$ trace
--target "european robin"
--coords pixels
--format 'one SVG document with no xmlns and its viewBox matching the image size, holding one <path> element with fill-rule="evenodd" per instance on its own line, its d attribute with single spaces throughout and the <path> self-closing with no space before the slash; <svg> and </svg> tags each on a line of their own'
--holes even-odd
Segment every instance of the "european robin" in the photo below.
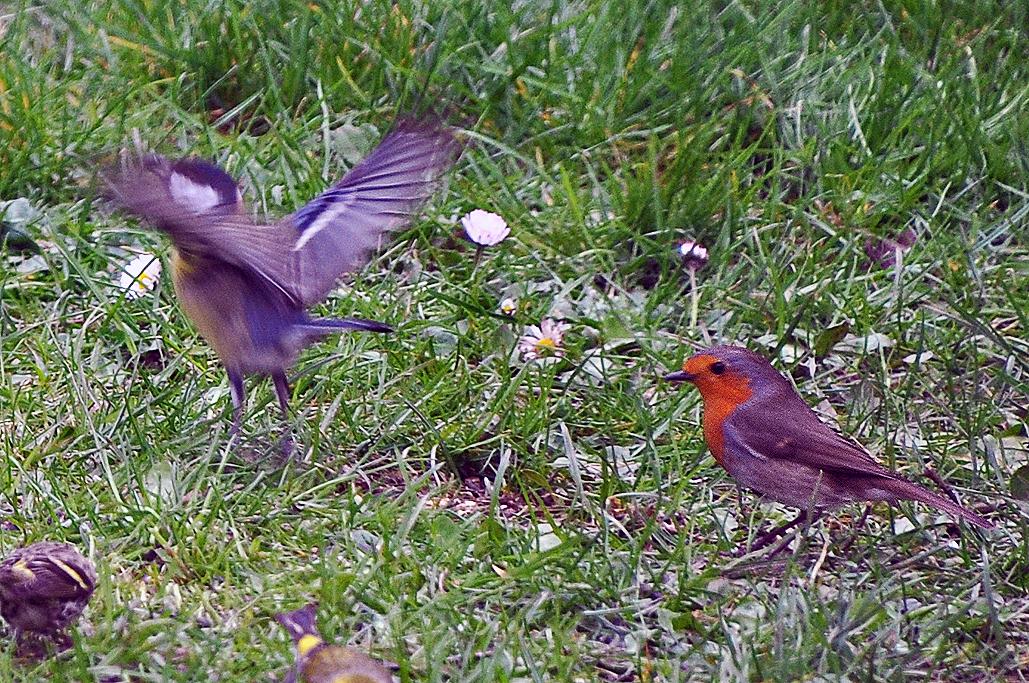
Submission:
<svg viewBox="0 0 1029 683">
<path fill-rule="evenodd" d="M 254 373 L 272 376 L 280 408 L 287 416 L 290 391 L 285 373 L 305 347 L 329 335 L 348 330 L 391 332 L 389 324 L 355 318 L 331 319 L 309 317 L 306 309 L 324 299 L 342 275 L 363 266 L 386 234 L 406 224 L 431 193 L 457 156 L 458 146 L 450 130 L 432 122 L 405 120 L 395 127 L 372 152 L 337 183 L 295 213 L 268 225 L 246 215 L 238 185 L 224 170 L 209 162 L 193 158 L 171 160 L 154 154 L 113 166 L 100 174 L 106 193 L 118 206 L 168 234 L 172 239 L 171 277 L 183 309 L 215 351 L 227 370 L 233 403 L 232 435 L 239 432 L 244 401 L 244 375 Z"/>
<path fill-rule="evenodd" d="M 742 347 L 718 346 L 698 353 L 685 361 L 681 370 L 664 376 L 670 382 L 691 382 L 699 389 L 703 402 L 703 436 L 714 458 L 737 482 L 772 500 L 814 513 L 859 501 L 884 501 L 892 505 L 901 500 L 914 500 L 933 506 L 985 529 L 994 527 L 991 523 L 979 515 L 908 480 L 875 461 L 866 450 L 827 427 L 794 389 L 793 385 L 763 357 Z"/>
<path fill-rule="evenodd" d="M 74 546 L 66 543 L 44 541 L 17 549 L 0 563 L 0 613 L 15 631 L 19 639 L 29 633 L 50 637 L 61 637 L 64 630 L 80 616 L 94 591 L 97 577 L 92 563 L 80 554 Z"/>
<path fill-rule="evenodd" d="M 296 650 L 296 663 L 282 683 L 295 683 L 298 679 L 306 683 L 393 683 L 392 675 L 383 665 L 355 649 L 333 645 L 325 642 L 319 633 L 315 623 L 317 604 L 313 603 L 292 612 L 276 614 L 275 618 L 291 634 Z"/>
</svg>

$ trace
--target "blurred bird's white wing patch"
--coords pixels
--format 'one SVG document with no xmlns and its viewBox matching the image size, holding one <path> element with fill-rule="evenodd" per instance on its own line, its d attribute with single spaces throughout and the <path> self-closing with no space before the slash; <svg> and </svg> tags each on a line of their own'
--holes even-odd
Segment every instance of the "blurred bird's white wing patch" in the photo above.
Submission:
<svg viewBox="0 0 1029 683">
<path fill-rule="evenodd" d="M 188 177 L 177 172 L 172 172 L 169 181 L 169 188 L 172 198 L 184 207 L 198 213 L 211 210 L 221 202 L 218 193 L 212 186 L 191 181 Z"/>
<path fill-rule="evenodd" d="M 195 213 L 203 213 L 218 209 L 238 210 L 242 205 L 242 196 L 234 179 L 218 165 L 199 158 L 183 158 L 171 164 L 168 182 L 170 195 L 175 202 Z"/>
<path fill-rule="evenodd" d="M 125 160 L 122 164 L 114 164 L 102 170 L 100 176 L 105 186 L 105 194 L 126 210 L 143 218 L 155 226 L 177 237 L 189 238 L 202 227 L 196 221 L 197 216 L 237 214 L 242 208 L 242 196 L 236 183 L 223 169 L 208 161 L 195 158 L 172 160 L 156 155 L 148 155 L 143 157 Z"/>
<path fill-rule="evenodd" d="M 354 270 L 364 264 L 384 235 L 406 223 L 434 190 L 439 179 L 455 160 L 458 147 L 449 130 L 435 125 L 406 121 L 400 124 L 362 161 L 337 184 L 314 199 L 290 218 L 298 236 L 293 246 L 295 272 L 291 278 L 303 302 L 308 305 L 324 297 L 343 273 Z"/>
</svg>

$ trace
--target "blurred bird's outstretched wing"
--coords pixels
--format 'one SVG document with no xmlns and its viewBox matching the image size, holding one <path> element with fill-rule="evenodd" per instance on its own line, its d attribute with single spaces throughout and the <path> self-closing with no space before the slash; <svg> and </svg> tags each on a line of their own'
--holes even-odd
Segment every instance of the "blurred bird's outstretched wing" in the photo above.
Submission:
<svg viewBox="0 0 1029 683">
<path fill-rule="evenodd" d="M 439 179 L 455 160 L 459 148 L 449 129 L 435 124 L 404 120 L 367 156 L 340 181 L 290 216 L 275 224 L 261 224 L 243 214 L 238 186 L 227 173 L 215 165 L 199 159 L 170 160 L 153 154 L 104 169 L 101 175 L 107 195 L 121 207 L 168 233 L 181 250 L 211 259 L 221 260 L 252 272 L 295 303 L 306 307 L 323 299 L 342 275 L 364 264 L 385 233 L 403 226 L 433 191 Z"/>
<path fill-rule="evenodd" d="M 178 248 L 187 254 L 227 263 L 257 276 L 260 281 L 290 301 L 298 303 L 297 297 L 284 277 L 282 264 L 289 249 L 289 238 L 278 225 L 261 224 L 242 214 L 242 199 L 235 181 L 221 168 L 207 161 L 191 158 L 171 160 L 156 154 L 121 161 L 102 170 L 100 175 L 106 196 L 124 210 L 134 214 L 168 234 Z"/>
<path fill-rule="evenodd" d="M 337 184 L 314 199 L 283 222 L 295 230 L 290 257 L 291 272 L 284 275 L 304 305 L 310 305 L 324 298 L 342 274 L 353 271 L 365 263 L 385 234 L 402 226 L 433 192 L 440 178 L 456 159 L 459 146 L 449 130 L 434 124 L 405 120 L 398 124 L 368 156 L 359 163 Z"/>
</svg>

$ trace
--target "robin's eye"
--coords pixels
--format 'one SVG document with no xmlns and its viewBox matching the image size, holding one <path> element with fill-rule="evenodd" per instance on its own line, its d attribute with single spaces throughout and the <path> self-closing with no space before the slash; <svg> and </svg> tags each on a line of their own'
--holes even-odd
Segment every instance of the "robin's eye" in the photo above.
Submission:
<svg viewBox="0 0 1029 683">
<path fill-rule="evenodd" d="M 725 364 L 719 361 L 712 364 L 710 367 L 711 372 L 716 375 L 722 375 L 726 370 Z"/>
</svg>

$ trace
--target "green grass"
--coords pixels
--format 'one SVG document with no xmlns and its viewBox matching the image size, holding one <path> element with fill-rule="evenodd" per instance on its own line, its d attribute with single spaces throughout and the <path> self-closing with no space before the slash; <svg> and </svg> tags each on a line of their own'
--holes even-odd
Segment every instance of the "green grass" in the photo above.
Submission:
<svg viewBox="0 0 1029 683">
<path fill-rule="evenodd" d="M 318 598 L 324 633 L 397 664 L 402 681 L 719 680 L 1024 680 L 1029 670 L 1029 512 L 1009 494 L 1012 475 L 1028 461 L 1029 330 L 1029 13 L 1018 2 L 683 3 L 339 3 L 59 0 L 0 8 L 0 201 L 26 197 L 38 213 L 0 251 L 0 552 L 43 538 L 74 541 L 95 561 L 102 579 L 68 654 L 33 666 L 16 662 L 12 645 L 0 652 L 2 680 L 279 681 L 293 656 L 271 613 Z M 468 146 L 447 187 L 417 222 L 323 306 L 325 311 L 376 318 L 399 327 L 392 337 L 352 334 L 306 352 L 294 374 L 294 424 L 301 450 L 287 467 L 275 456 L 278 419 L 271 383 L 250 380 L 245 450 L 228 448 L 228 385 L 216 359 L 179 310 L 167 279 L 152 296 L 126 301 L 114 284 L 131 248 L 165 253 L 166 242 L 92 199 L 88 181 L 97 161 L 136 143 L 169 154 L 210 156 L 241 178 L 248 203 L 275 217 L 298 207 L 367 151 L 398 113 L 438 107 L 461 129 Z M 701 444 L 698 395 L 657 381 L 694 349 L 715 342 L 741 342 L 778 359 L 803 394 L 887 462 L 923 484 L 931 466 L 1001 527 L 984 540 L 922 506 L 876 507 L 862 532 L 850 529 L 861 508 L 844 509 L 815 527 L 788 562 L 740 562 L 732 552 L 793 512 L 738 491 Z M 550 314 L 570 321 L 566 358 L 552 365 L 524 363 L 510 353 L 523 328 Z M 513 235 L 473 267 L 473 251 L 455 241 L 452 219 L 478 206 L 504 215 Z M 911 229 L 917 237 L 896 268 L 870 264 L 865 248 Z M 692 289 L 675 249 L 687 237 L 707 244 L 712 256 Z M 522 302 L 516 320 L 495 315 L 505 295 Z"/>
</svg>

